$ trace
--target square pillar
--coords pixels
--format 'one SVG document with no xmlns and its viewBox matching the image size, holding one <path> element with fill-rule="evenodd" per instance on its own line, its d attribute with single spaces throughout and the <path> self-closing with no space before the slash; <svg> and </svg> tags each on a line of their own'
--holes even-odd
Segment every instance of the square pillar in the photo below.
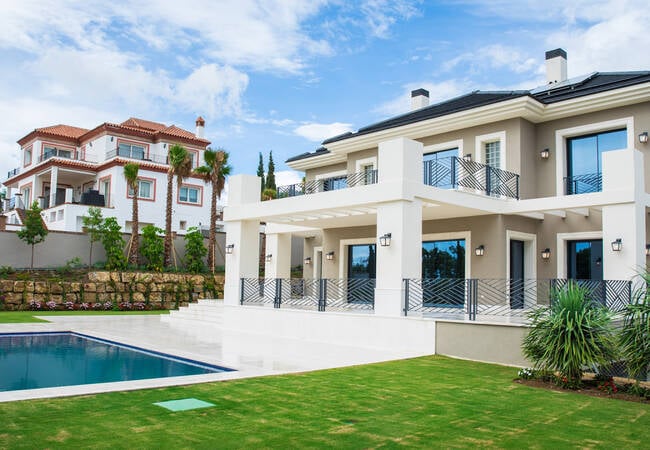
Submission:
<svg viewBox="0 0 650 450">
<path fill-rule="evenodd" d="M 280 234 L 266 234 L 266 256 L 271 255 L 271 261 L 265 261 L 265 278 L 290 278 L 291 266 L 291 234 L 287 233 Z"/>
<path fill-rule="evenodd" d="M 646 264 L 645 248 L 646 242 L 646 222 L 645 205 L 638 203 L 630 203 L 602 207 L 603 244 L 603 279 L 608 280 L 629 280 L 633 278 L 641 271 L 645 270 Z M 612 251 L 611 242 L 619 238 L 623 241 L 621 251 Z"/>
<path fill-rule="evenodd" d="M 56 196 L 58 181 L 58 166 L 52 166 L 50 176 L 50 197 L 49 206 L 52 207 L 56 205 Z"/>
</svg>

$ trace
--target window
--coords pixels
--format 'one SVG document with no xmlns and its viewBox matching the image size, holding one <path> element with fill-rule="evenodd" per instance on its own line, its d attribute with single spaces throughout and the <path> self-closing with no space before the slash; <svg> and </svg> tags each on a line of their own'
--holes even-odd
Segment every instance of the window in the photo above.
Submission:
<svg viewBox="0 0 650 450">
<path fill-rule="evenodd" d="M 374 165 L 372 164 L 362 165 L 363 179 L 363 184 L 374 184 L 376 181 L 376 172 L 374 169 Z"/>
<path fill-rule="evenodd" d="M 110 196 L 111 184 L 111 180 L 112 179 L 109 178 L 105 179 L 100 179 L 99 186 L 100 194 L 104 196 L 104 204 L 106 207 L 110 207 Z"/>
<path fill-rule="evenodd" d="M 566 194 L 578 194 L 592 192 L 600 192 L 602 188 L 602 153 L 609 151 L 627 148 L 627 129 L 619 129 L 604 132 L 574 137 L 567 139 L 567 167 Z"/>
<path fill-rule="evenodd" d="M 491 167 L 500 168 L 500 141 L 495 141 L 491 142 L 487 142 L 484 144 L 485 156 L 485 164 Z"/>
<path fill-rule="evenodd" d="M 179 229 L 182 230 L 186 230 L 187 224 L 187 222 L 183 220 L 182 219 L 179 223 Z"/>
<path fill-rule="evenodd" d="M 59 149 L 55 147 L 51 146 L 43 146 L 43 154 L 42 159 L 43 161 L 53 157 L 69 158 L 68 159 L 72 158 L 72 151 L 65 149 Z"/>
<path fill-rule="evenodd" d="M 460 308 L 464 305 L 465 297 L 465 239 L 449 239 L 451 240 L 427 241 L 422 241 L 422 256 L 423 302 L 424 306 L 433 307 Z"/>
<path fill-rule="evenodd" d="M 21 191 L 23 202 L 25 206 L 25 208 L 27 208 L 31 207 L 31 186 L 27 187 L 25 187 L 21 189 Z"/>
<path fill-rule="evenodd" d="M 179 202 L 190 203 L 196 204 L 200 203 L 200 193 L 201 189 L 199 188 L 185 186 L 181 186 L 179 193 Z"/>
<path fill-rule="evenodd" d="M 154 200 L 154 182 L 151 180 L 138 180 L 138 198 L 143 199 Z M 128 192 L 128 197 L 133 197 L 133 190 L 130 186 Z"/>
<path fill-rule="evenodd" d="M 32 147 L 31 147 L 24 149 L 24 158 L 23 165 L 26 166 L 30 165 L 32 162 Z"/>
<path fill-rule="evenodd" d="M 458 147 L 429 153 L 423 155 L 424 177 L 424 183 L 428 185 L 445 189 L 450 189 L 454 187 L 454 171 L 455 163 L 453 158 L 458 157 L 459 151 Z"/>
<path fill-rule="evenodd" d="M 189 150 L 188 154 L 191 160 L 191 167 L 194 169 L 198 167 L 198 153 L 190 151 Z"/>
<path fill-rule="evenodd" d="M 118 156 L 141 160 L 145 159 L 145 147 L 142 145 L 120 142 L 118 145 L 118 150 L 117 152 Z"/>
</svg>

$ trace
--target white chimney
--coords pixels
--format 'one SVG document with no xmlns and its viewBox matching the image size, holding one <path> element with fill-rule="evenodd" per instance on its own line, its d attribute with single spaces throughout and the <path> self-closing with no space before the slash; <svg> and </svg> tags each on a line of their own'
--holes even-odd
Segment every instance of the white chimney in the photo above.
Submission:
<svg viewBox="0 0 650 450">
<path fill-rule="evenodd" d="M 429 93 L 426 89 L 420 88 L 411 92 L 411 111 L 417 110 L 427 106 L 429 106 Z"/>
<path fill-rule="evenodd" d="M 195 135 L 199 138 L 205 138 L 204 133 L 205 121 L 200 115 L 196 120 L 196 130 Z"/>
<path fill-rule="evenodd" d="M 556 50 L 547 51 L 545 55 L 546 63 L 546 71 L 547 83 L 549 84 L 561 82 L 567 80 L 567 55 L 566 51 L 560 48 L 554 49 Z"/>
</svg>

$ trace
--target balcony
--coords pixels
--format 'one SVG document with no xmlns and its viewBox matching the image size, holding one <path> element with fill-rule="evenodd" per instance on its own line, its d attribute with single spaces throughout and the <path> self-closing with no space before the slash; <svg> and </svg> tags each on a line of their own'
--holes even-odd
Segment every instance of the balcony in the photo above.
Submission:
<svg viewBox="0 0 650 450">
<path fill-rule="evenodd" d="M 157 163 L 160 164 L 167 164 L 167 155 L 146 154 L 144 151 L 139 151 L 131 149 L 117 148 L 110 151 L 106 153 L 106 160 L 118 157 L 137 160 Z"/>
<path fill-rule="evenodd" d="M 53 148 L 55 149 L 49 149 L 44 152 L 39 158 L 38 162 L 40 163 L 54 157 L 62 158 L 67 159 L 77 159 L 76 151 L 59 149 Z"/>
<path fill-rule="evenodd" d="M 17 195 L 9 199 L 3 199 L 0 203 L 0 212 L 4 213 L 10 211 L 17 209 L 25 209 L 24 203 L 21 195 Z"/>
<path fill-rule="evenodd" d="M 586 193 L 601 192 L 602 190 L 602 173 L 585 174 L 581 175 L 569 176 L 564 178 L 565 192 L 566 195 L 573 195 Z"/>
<path fill-rule="evenodd" d="M 15 168 L 15 169 L 8 171 L 7 179 L 9 179 L 19 174 L 20 172 L 20 168 Z"/>
<path fill-rule="evenodd" d="M 350 174 L 305 182 L 291 185 L 281 186 L 277 187 L 277 198 L 281 198 L 292 197 L 322 192 L 344 189 L 359 186 L 377 184 L 377 170 L 369 170 L 367 171 Z"/>
<path fill-rule="evenodd" d="M 423 182 L 427 185 L 444 189 L 457 189 L 461 188 L 465 190 L 478 191 L 490 196 L 499 196 L 519 199 L 519 175 L 515 173 L 506 171 L 480 163 L 456 157 L 447 157 L 423 162 Z"/>
</svg>

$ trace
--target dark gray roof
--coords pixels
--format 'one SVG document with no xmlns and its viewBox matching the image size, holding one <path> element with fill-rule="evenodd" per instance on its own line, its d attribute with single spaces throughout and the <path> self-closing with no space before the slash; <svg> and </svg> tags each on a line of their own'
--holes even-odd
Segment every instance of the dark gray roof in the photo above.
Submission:
<svg viewBox="0 0 650 450">
<path fill-rule="evenodd" d="M 530 90 L 512 91 L 474 91 L 468 94 L 410 112 L 361 128 L 356 132 L 349 132 L 323 140 L 323 145 L 379 131 L 397 127 L 463 111 L 526 96 L 533 98 L 543 104 L 550 104 L 570 99 L 630 86 L 650 81 L 650 71 L 639 71 L 637 72 L 597 72 L 590 75 L 568 80 L 567 81 Z M 314 152 L 301 154 L 286 160 L 290 162 L 329 153 L 327 149 L 321 147 Z"/>
</svg>

